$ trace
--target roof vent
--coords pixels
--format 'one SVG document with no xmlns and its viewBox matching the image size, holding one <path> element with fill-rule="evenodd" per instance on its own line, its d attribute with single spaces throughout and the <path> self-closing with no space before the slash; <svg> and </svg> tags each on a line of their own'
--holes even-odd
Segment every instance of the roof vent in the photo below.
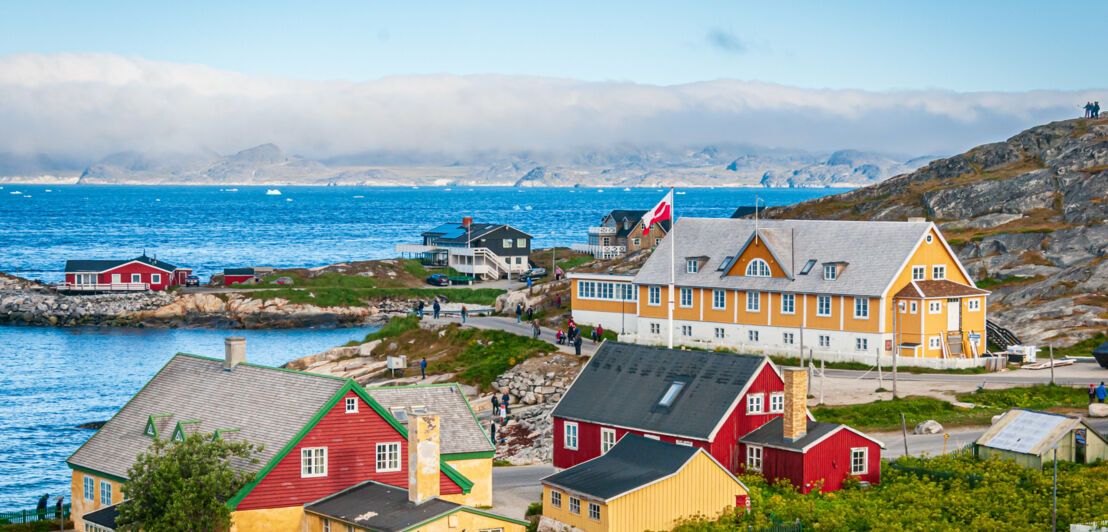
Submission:
<svg viewBox="0 0 1108 532">
<path fill-rule="evenodd" d="M 236 365 L 246 362 L 246 358 L 245 349 L 246 339 L 242 337 L 227 337 L 225 340 L 225 353 L 224 370 L 231 371 Z"/>
</svg>

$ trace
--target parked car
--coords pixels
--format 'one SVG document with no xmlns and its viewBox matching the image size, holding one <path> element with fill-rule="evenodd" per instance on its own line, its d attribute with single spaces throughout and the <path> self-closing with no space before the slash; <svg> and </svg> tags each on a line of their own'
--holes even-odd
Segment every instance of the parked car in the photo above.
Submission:
<svg viewBox="0 0 1108 532">
<path fill-rule="evenodd" d="M 433 274 L 426 277 L 426 282 L 429 284 L 441 286 L 448 286 L 450 283 L 448 276 L 444 274 Z"/>
<path fill-rule="evenodd" d="M 531 279 L 535 279 L 547 276 L 547 270 L 544 268 L 535 268 L 524 271 L 519 278 L 522 280 Z"/>
<path fill-rule="evenodd" d="M 195 286 L 199 286 L 200 282 L 199 276 L 191 275 L 185 278 L 184 286 L 188 287 Z"/>
</svg>

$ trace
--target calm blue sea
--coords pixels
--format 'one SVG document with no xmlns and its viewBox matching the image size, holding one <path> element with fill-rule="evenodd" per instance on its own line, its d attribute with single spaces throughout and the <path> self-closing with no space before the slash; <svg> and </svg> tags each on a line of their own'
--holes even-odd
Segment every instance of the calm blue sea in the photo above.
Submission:
<svg viewBox="0 0 1108 532">
<path fill-rule="evenodd" d="M 665 194 L 657 189 L 592 189 L 279 187 L 283 195 L 267 195 L 264 187 L 241 187 L 232 192 L 215 187 L 51 186 L 4 185 L 0 191 L 0 271 L 46 281 L 60 281 L 65 260 L 73 258 L 127 258 L 145 251 L 177 265 L 193 268 L 204 279 L 226 267 L 247 265 L 314 266 L 349 261 L 393 257 L 395 243 L 417 241 L 420 232 L 438 224 L 471 215 L 476 221 L 509 223 L 535 236 L 535 248 L 584 242 L 586 230 L 613 208 L 648 209 Z M 93 431 L 73 428 L 82 423 L 109 419 L 176 351 L 221 357 L 226 330 L 88 329 L 0 327 L 0 510 L 31 508 L 42 493 L 69 494 L 69 471 L 63 462 Z M 248 360 L 275 365 L 365 336 L 369 329 L 233 331 L 248 338 Z M 726 217 L 741 205 L 753 205 L 755 193 L 772 207 L 843 191 L 839 189 L 720 189 L 690 189 L 676 196 L 677 216 Z"/>
</svg>

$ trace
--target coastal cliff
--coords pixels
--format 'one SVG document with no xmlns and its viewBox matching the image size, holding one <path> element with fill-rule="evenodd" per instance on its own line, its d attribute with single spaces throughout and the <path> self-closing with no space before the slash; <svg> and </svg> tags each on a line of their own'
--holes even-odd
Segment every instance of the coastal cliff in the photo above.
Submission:
<svg viewBox="0 0 1108 532">
<path fill-rule="evenodd" d="M 937 223 L 979 286 L 990 290 L 989 307 L 992 319 L 1017 333 L 1025 343 L 1070 342 L 1094 336 L 1108 326 L 1108 191 L 1108 120 L 1076 119 L 1045 124 L 1024 131 L 1005 141 L 981 146 L 960 155 L 935 161 L 923 168 L 868 187 L 791 206 L 767 209 L 764 214 L 771 217 L 876 220 L 903 220 L 909 217 L 924 217 Z"/>
</svg>

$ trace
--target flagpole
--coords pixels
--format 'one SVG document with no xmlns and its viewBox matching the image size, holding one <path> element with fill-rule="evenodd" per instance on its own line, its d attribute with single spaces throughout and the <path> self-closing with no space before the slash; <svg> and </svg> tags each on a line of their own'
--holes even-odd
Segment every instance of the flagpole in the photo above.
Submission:
<svg viewBox="0 0 1108 532">
<path fill-rule="evenodd" d="M 676 248 L 675 235 L 676 220 L 675 211 L 675 200 L 674 187 L 671 187 L 670 196 L 671 201 L 670 210 L 671 228 L 669 236 L 671 240 L 670 251 L 671 261 L 669 289 L 668 320 L 668 348 L 673 350 L 674 344 L 674 324 L 675 286 L 675 246 Z"/>
</svg>

